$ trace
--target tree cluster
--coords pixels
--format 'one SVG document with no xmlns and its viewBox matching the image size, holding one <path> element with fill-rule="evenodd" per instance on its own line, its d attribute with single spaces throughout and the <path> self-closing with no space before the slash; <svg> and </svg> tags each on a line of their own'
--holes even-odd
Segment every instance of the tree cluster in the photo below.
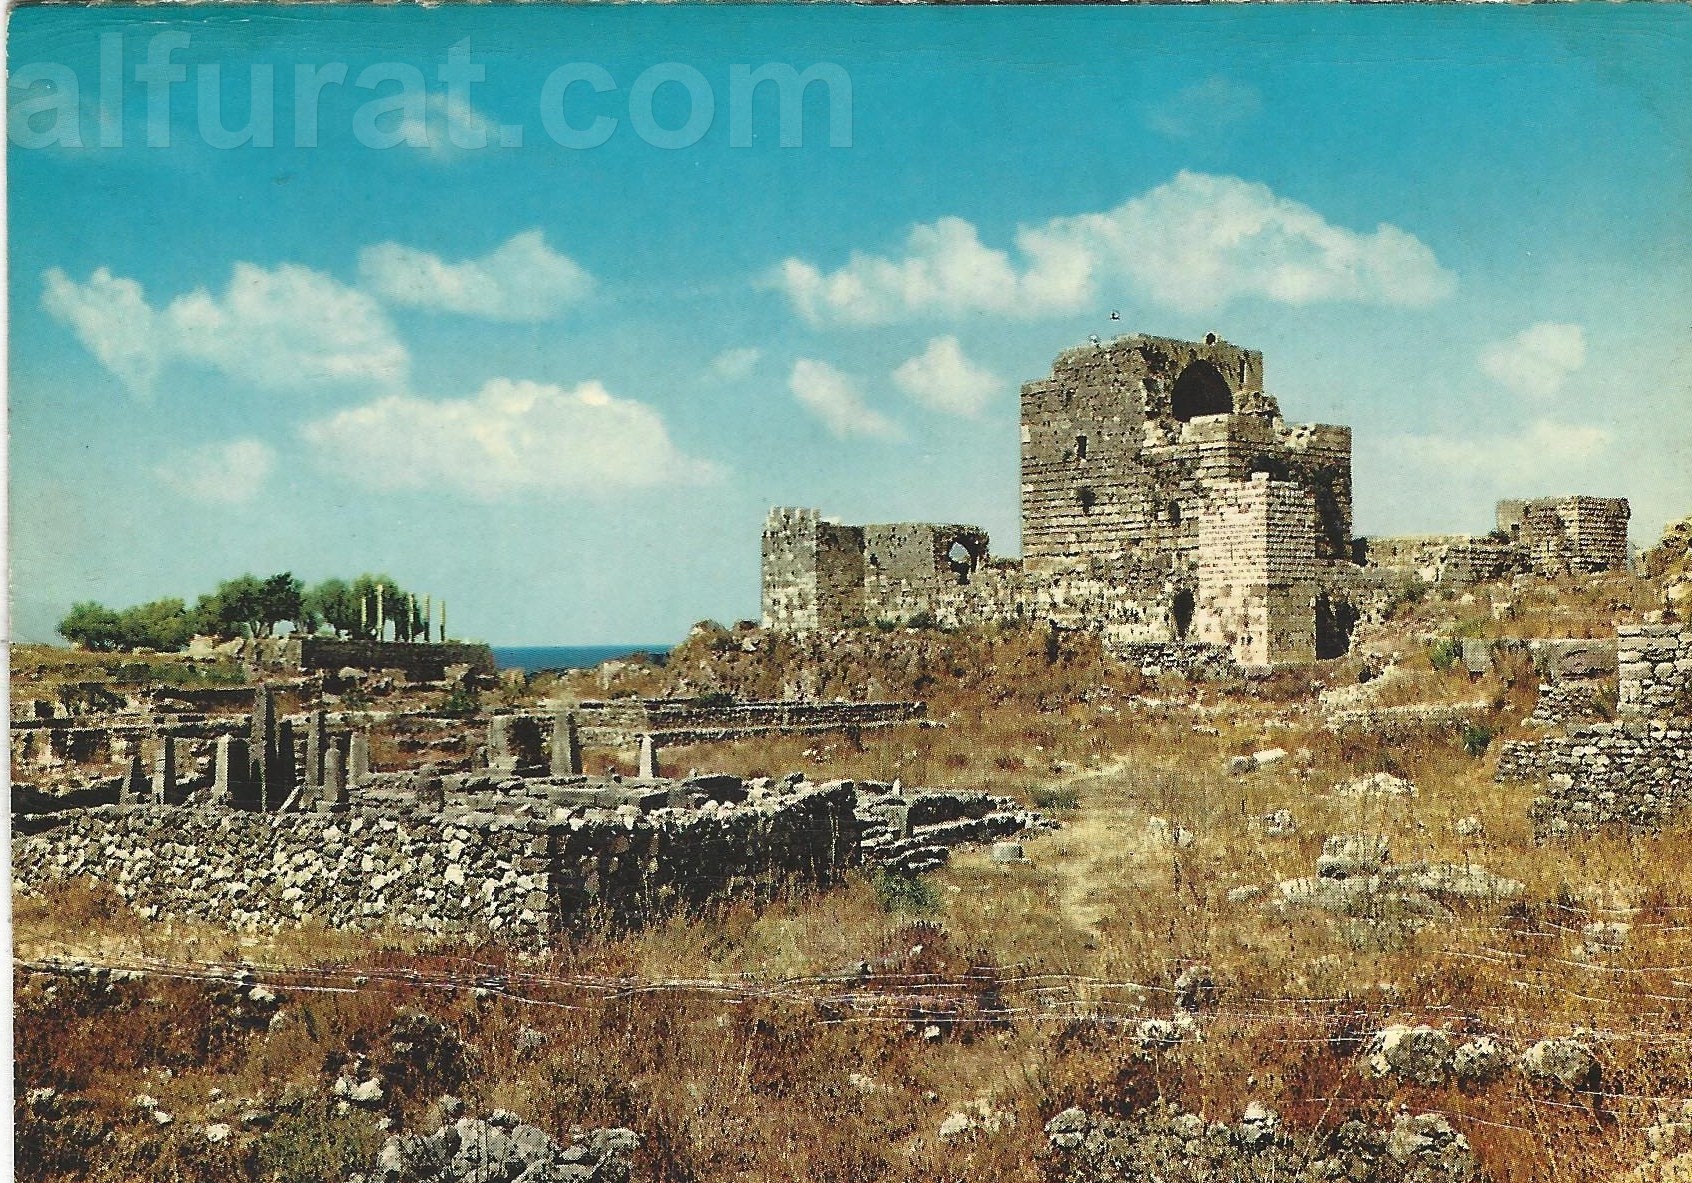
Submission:
<svg viewBox="0 0 1692 1183">
<path fill-rule="evenodd" d="M 200 596 L 192 608 L 181 598 L 166 598 L 115 611 L 93 601 L 77 602 L 58 626 L 59 633 L 74 644 L 90 650 L 109 651 L 134 649 L 181 650 L 196 634 L 223 638 L 274 636 L 283 623 L 305 636 L 324 632 L 354 638 L 376 638 L 386 623 L 392 636 L 403 640 L 426 639 L 421 604 L 388 576 L 367 574 L 350 581 L 332 577 L 308 588 L 289 572 L 262 578 L 248 574 L 221 582 L 214 591 Z"/>
</svg>

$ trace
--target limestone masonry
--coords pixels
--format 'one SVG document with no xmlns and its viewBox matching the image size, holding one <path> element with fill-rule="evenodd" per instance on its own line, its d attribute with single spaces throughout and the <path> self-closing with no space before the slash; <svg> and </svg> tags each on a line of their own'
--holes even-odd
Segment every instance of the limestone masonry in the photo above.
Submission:
<svg viewBox="0 0 1692 1183">
<path fill-rule="evenodd" d="M 1530 810 L 1536 836 L 1546 838 L 1611 825 L 1641 830 L 1652 829 L 1692 803 L 1692 629 L 1678 624 L 1618 625 L 1614 720 L 1609 718 L 1609 695 L 1591 681 L 1553 681 L 1540 689 L 1540 705 L 1532 719 L 1553 732 L 1540 740 L 1507 743 L 1499 758 L 1498 779 L 1531 781 L 1540 791 Z"/>
<path fill-rule="evenodd" d="M 1065 351 L 1046 377 L 1024 384 L 1021 394 L 1021 560 L 991 558 L 987 533 L 969 525 L 911 523 L 855 526 L 826 521 L 815 509 L 776 508 L 766 520 L 762 541 L 763 625 L 769 629 L 800 631 L 929 620 L 946 626 L 1029 620 L 1100 631 L 1115 648 L 1177 642 L 1212 646 L 1242 665 L 1261 666 L 1343 656 L 1358 622 L 1377 616 L 1414 581 L 1470 583 L 1520 572 L 1593 572 L 1621 567 L 1626 559 L 1627 501 L 1586 497 L 1501 502 L 1493 535 L 1359 540 L 1352 536 L 1351 430 L 1334 424 L 1289 424 L 1263 386 L 1263 356 L 1209 336 L 1201 343 L 1137 335 Z"/>
</svg>

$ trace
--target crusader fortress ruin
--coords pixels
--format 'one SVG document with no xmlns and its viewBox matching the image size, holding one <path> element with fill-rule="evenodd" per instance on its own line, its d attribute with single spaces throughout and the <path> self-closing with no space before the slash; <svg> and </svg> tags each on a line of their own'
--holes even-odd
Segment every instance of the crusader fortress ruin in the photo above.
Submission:
<svg viewBox="0 0 1692 1183">
<path fill-rule="evenodd" d="M 1471 536 L 1356 537 L 1349 429 L 1284 421 L 1255 351 L 1139 336 L 1069 350 L 1022 391 L 1021 558 L 994 557 L 984 531 L 961 524 L 837 525 L 811 509 L 774 509 L 764 530 L 762 621 L 698 622 L 675 648 L 574 670 L 503 670 L 489 646 L 360 628 L 199 634 L 177 652 L 102 643 L 14 650 L 10 730 L 18 1177 L 37 1183 L 632 1183 L 1234 1183 L 1681 1183 L 1692 1178 L 1692 879 L 1692 517 L 1633 556 L 1627 501 L 1581 496 L 1499 502 L 1491 531 Z"/>
<path fill-rule="evenodd" d="M 1241 666 L 1269 666 L 1342 656 L 1359 621 L 1377 618 L 1409 578 L 1465 583 L 1523 572 L 1618 570 L 1626 560 L 1627 501 L 1584 497 L 1499 503 L 1497 532 L 1484 538 L 1357 539 L 1352 534 L 1351 430 L 1347 426 L 1288 423 L 1264 385 L 1263 355 L 1208 335 L 1202 343 L 1136 335 L 1068 350 L 1056 357 L 1050 374 L 1021 389 L 1021 560 L 992 559 L 986 532 L 968 525 L 838 525 L 809 509 L 772 509 L 762 540 L 763 625 L 771 630 L 806 631 L 879 621 L 929 619 L 955 627 L 1025 620 L 1099 631 L 1119 652 L 1147 644 L 1224 650 Z"/>
</svg>

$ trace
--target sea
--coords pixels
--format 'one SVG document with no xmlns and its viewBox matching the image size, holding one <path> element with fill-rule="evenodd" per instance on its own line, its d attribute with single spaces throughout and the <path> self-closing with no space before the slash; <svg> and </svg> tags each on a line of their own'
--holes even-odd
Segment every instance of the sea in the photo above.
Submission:
<svg viewBox="0 0 1692 1183">
<path fill-rule="evenodd" d="M 605 661 L 641 652 L 657 656 L 667 654 L 672 646 L 668 644 L 629 644 L 623 645 L 555 646 L 492 646 L 497 668 L 522 670 L 526 675 L 542 671 L 589 668 Z"/>
</svg>

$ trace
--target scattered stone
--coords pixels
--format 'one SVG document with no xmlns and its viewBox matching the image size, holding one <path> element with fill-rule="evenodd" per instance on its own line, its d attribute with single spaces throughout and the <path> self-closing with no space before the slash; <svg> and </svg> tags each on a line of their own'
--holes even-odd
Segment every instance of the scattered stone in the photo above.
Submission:
<svg viewBox="0 0 1692 1183">
<path fill-rule="evenodd" d="M 1220 990 L 1215 981 L 1209 966 L 1200 964 L 1187 967 L 1176 979 L 1173 989 L 1175 1007 L 1179 1011 L 1196 1014 L 1214 1010 Z"/>
<path fill-rule="evenodd" d="M 976 1123 L 970 1116 L 960 1112 L 952 1112 L 941 1122 L 938 1131 L 938 1136 L 943 1140 L 950 1140 L 961 1136 L 974 1128 Z"/>
<path fill-rule="evenodd" d="M 1595 956 L 1618 952 L 1626 946 L 1631 933 L 1632 924 L 1620 921 L 1586 923 L 1580 931 L 1584 953 Z"/>
<path fill-rule="evenodd" d="M 1452 1061 L 1453 1075 L 1462 1083 L 1487 1083 L 1503 1075 L 1508 1066 L 1509 1057 L 1504 1048 L 1494 1036 L 1484 1035 L 1465 1043 L 1456 1049 Z"/>
<path fill-rule="evenodd" d="M 202 1132 L 208 1142 L 214 1145 L 220 1145 L 226 1142 L 232 1137 L 233 1127 L 226 1123 L 213 1123 L 204 1126 Z"/>
<path fill-rule="evenodd" d="M 1353 834 L 1328 836 L 1324 842 L 1323 851 L 1316 863 L 1317 876 L 1324 878 L 1344 878 L 1377 874 L 1388 861 L 1389 851 L 1388 841 L 1384 835 Z"/>
<path fill-rule="evenodd" d="M 1018 842 L 998 842 L 993 845 L 991 852 L 991 858 L 994 863 L 1005 864 L 1024 863 L 1030 861 L 1025 857 L 1023 845 Z"/>
<path fill-rule="evenodd" d="M 1602 1068 L 1593 1049 L 1579 1038 L 1563 1037 L 1542 1040 L 1530 1047 L 1521 1059 L 1521 1068 L 1531 1078 L 1555 1083 L 1572 1091 L 1596 1091 L 1601 1081 Z"/>
<path fill-rule="evenodd" d="M 1422 1085 L 1436 1085 L 1443 1083 L 1452 1067 L 1454 1054 L 1451 1039 L 1447 1032 L 1425 1025 L 1414 1026 L 1392 1025 L 1378 1032 L 1371 1043 L 1368 1059 L 1369 1067 L 1379 1076 L 1393 1075 Z"/>
<path fill-rule="evenodd" d="M 1261 819 L 1265 835 L 1269 837 L 1288 837 L 1296 835 L 1297 831 L 1295 819 L 1291 811 L 1283 808 L 1264 815 Z"/>
<path fill-rule="evenodd" d="M 1486 831 L 1482 822 L 1478 816 L 1470 815 L 1459 819 L 1454 824 L 1454 831 L 1458 837 L 1471 839 L 1483 837 Z"/>
<path fill-rule="evenodd" d="M 1185 849 L 1191 847 L 1196 840 L 1195 834 L 1185 828 L 1162 817 L 1153 816 L 1147 819 L 1145 833 L 1148 840 L 1156 845 Z"/>
<path fill-rule="evenodd" d="M 1256 885 L 1243 885 L 1230 889 L 1226 894 L 1226 899 L 1231 903 L 1247 903 L 1262 897 L 1265 889 Z"/>
<path fill-rule="evenodd" d="M 1240 1122 L 1239 1139 L 1243 1145 L 1251 1147 L 1273 1139 L 1280 1124 L 1280 1119 L 1278 1113 L 1257 1101 L 1251 1101 L 1247 1106 Z"/>
<path fill-rule="evenodd" d="M 1354 797 L 1415 797 L 1419 791 L 1413 782 L 1384 771 L 1378 771 L 1374 774 L 1333 786 L 1333 791 L 1335 795 Z"/>
</svg>

